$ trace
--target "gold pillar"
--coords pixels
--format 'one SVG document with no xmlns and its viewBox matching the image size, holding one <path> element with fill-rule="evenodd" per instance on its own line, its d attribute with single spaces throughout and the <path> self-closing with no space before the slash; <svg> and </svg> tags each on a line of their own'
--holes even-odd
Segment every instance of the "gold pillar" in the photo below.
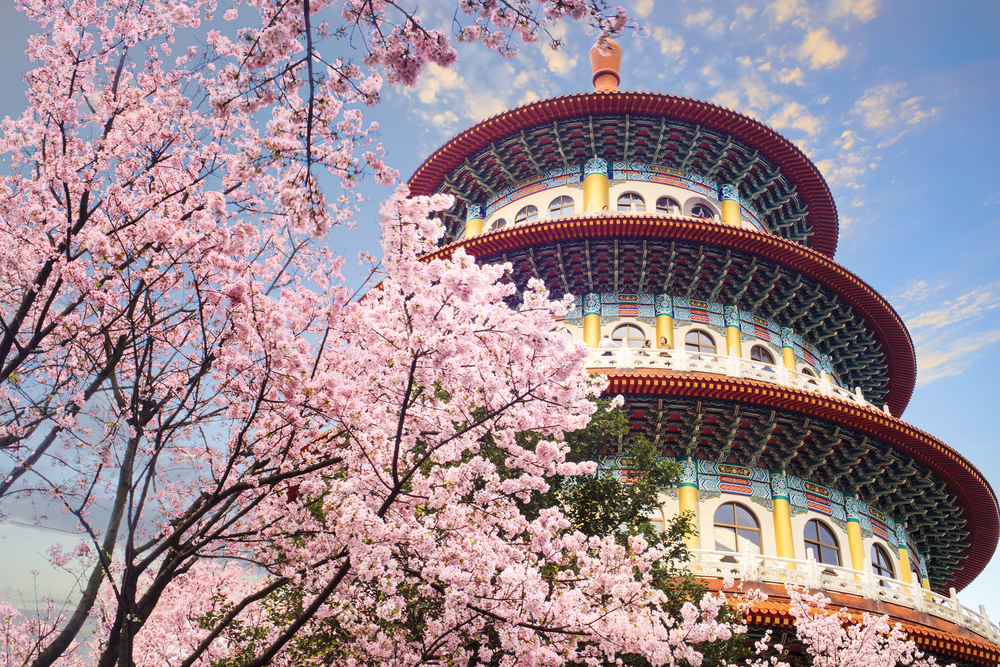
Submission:
<svg viewBox="0 0 1000 667">
<path fill-rule="evenodd" d="M 674 338 L 672 297 L 668 294 L 664 293 L 659 293 L 654 295 L 654 309 L 656 325 L 656 347 L 660 348 L 660 338 L 666 338 L 671 349 L 676 349 Z"/>
<path fill-rule="evenodd" d="M 601 336 L 601 298 L 599 293 L 593 292 L 589 292 L 584 295 L 582 300 L 583 322 L 583 333 L 584 341 L 588 348 L 594 349 L 598 348 Z"/>
<path fill-rule="evenodd" d="M 787 327 L 781 327 L 782 351 L 782 357 L 784 365 L 788 370 L 796 371 L 796 362 L 791 333 L 791 329 Z"/>
<path fill-rule="evenodd" d="M 666 338 L 670 349 L 676 349 L 674 343 L 674 334 L 673 317 L 668 315 L 658 315 L 656 318 L 656 346 L 659 347 L 661 338 Z"/>
<path fill-rule="evenodd" d="M 583 209 L 584 213 L 599 212 L 609 206 L 609 191 L 608 164 L 606 160 L 595 157 L 584 164 L 583 195 Z"/>
<path fill-rule="evenodd" d="M 742 357 L 740 319 L 740 313 L 737 305 L 725 305 L 723 309 L 726 339 L 726 347 L 725 354 L 728 355 L 732 349 L 737 357 Z"/>
<path fill-rule="evenodd" d="M 795 558 L 793 537 L 792 533 L 790 505 L 788 499 L 787 483 L 783 471 L 771 471 L 772 500 L 776 550 L 777 557 L 784 558 Z"/>
<path fill-rule="evenodd" d="M 680 482 L 678 486 L 678 495 L 679 511 L 683 513 L 688 511 L 693 514 L 695 527 L 697 527 L 699 492 L 697 484 L 697 470 L 696 463 L 692 457 L 679 461 L 681 467 Z M 687 548 L 694 549 L 699 548 L 699 537 L 697 533 L 687 536 L 686 541 Z"/>
<path fill-rule="evenodd" d="M 485 206 L 477 203 L 468 204 L 467 217 L 464 238 L 472 238 L 482 234 L 483 226 L 483 220 L 485 213 Z"/>
<path fill-rule="evenodd" d="M 908 550 L 906 547 L 901 545 L 898 551 L 900 567 L 900 572 L 901 574 L 900 579 L 906 583 L 910 584 L 913 580 L 912 573 L 910 566 Z"/>
<path fill-rule="evenodd" d="M 742 227 L 741 216 L 741 210 L 738 191 L 735 186 L 728 184 L 722 184 L 719 188 L 719 196 L 721 207 L 721 216 L 724 223 L 730 226 L 739 228 Z"/>
<path fill-rule="evenodd" d="M 847 529 L 852 568 L 856 570 L 864 570 L 864 548 L 863 539 L 860 522 L 856 519 L 847 519 Z"/>
</svg>

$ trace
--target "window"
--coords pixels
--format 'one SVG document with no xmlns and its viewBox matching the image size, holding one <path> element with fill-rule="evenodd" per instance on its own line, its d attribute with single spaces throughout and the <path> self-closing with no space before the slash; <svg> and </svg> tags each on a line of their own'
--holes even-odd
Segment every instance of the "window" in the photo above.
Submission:
<svg viewBox="0 0 1000 667">
<path fill-rule="evenodd" d="M 767 349 L 759 345 L 751 347 L 750 356 L 752 361 L 754 361 L 766 364 L 774 364 L 775 362 L 773 355 Z"/>
<path fill-rule="evenodd" d="M 572 198 L 568 196 L 561 196 L 553 200 L 549 205 L 548 210 L 551 216 L 549 217 L 570 215 L 574 213 L 574 202 Z"/>
<path fill-rule="evenodd" d="M 678 202 L 672 198 L 668 197 L 659 197 L 656 202 L 656 211 L 660 213 L 671 213 L 671 209 L 680 209 L 680 206 Z"/>
<path fill-rule="evenodd" d="M 643 212 L 645 211 L 645 205 L 644 200 L 639 194 L 632 192 L 621 194 L 617 201 L 617 210 L 620 212 L 624 211 Z"/>
<path fill-rule="evenodd" d="M 661 508 L 655 508 L 648 513 L 647 519 L 650 523 L 655 533 L 660 534 L 664 533 L 664 528 L 665 522 L 663 513 Z"/>
<path fill-rule="evenodd" d="M 832 531 L 823 523 L 815 519 L 810 521 L 806 524 L 804 540 L 807 551 L 811 548 L 817 561 L 829 565 L 840 566 L 841 562 L 838 541 Z"/>
<path fill-rule="evenodd" d="M 727 552 L 743 553 L 748 550 L 756 554 L 761 554 L 761 533 L 759 524 L 753 513 L 743 505 L 730 502 L 722 505 L 715 511 L 714 522 L 715 550 Z"/>
<path fill-rule="evenodd" d="M 712 337 L 704 331 L 695 329 L 688 332 L 685 336 L 685 350 L 690 352 L 716 354 L 716 346 Z"/>
<path fill-rule="evenodd" d="M 895 578 L 894 567 L 893 569 L 892 560 L 885 548 L 878 544 L 873 544 L 870 553 L 872 568 L 873 572 L 876 576 L 890 578 Z M 880 581 L 880 585 L 887 586 L 884 581 Z"/>
<path fill-rule="evenodd" d="M 491 223 L 490 228 L 491 231 L 501 230 L 508 222 L 503 218 L 499 218 Z"/>
<path fill-rule="evenodd" d="M 691 216 L 694 217 L 709 220 L 714 219 L 714 211 L 706 205 L 702 204 L 695 204 L 691 209 Z"/>
<path fill-rule="evenodd" d="M 525 222 L 529 222 L 537 220 L 538 216 L 538 208 L 532 205 L 529 205 L 519 210 L 514 219 L 515 224 Z"/>
<path fill-rule="evenodd" d="M 612 334 L 612 340 L 616 349 L 627 345 L 627 347 L 637 349 L 642 347 L 646 338 L 641 328 L 635 325 L 627 324 L 616 327 Z"/>
</svg>

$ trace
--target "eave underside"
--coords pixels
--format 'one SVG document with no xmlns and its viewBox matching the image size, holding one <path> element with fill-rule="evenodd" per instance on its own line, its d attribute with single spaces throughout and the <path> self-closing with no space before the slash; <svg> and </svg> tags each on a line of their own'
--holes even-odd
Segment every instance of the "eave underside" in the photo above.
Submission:
<svg viewBox="0 0 1000 667">
<path fill-rule="evenodd" d="M 823 285 L 803 277 L 800 273 L 748 254 L 707 244 L 626 237 L 549 243 L 480 258 L 487 263 L 508 262 L 512 264 L 511 278 L 521 291 L 533 277 L 542 280 L 556 299 L 567 293 L 579 296 L 591 291 L 610 293 L 661 293 L 713 302 L 738 305 L 740 309 L 791 328 L 820 352 L 829 356 L 842 383 L 851 388 L 860 387 L 869 401 L 881 406 L 888 391 L 885 357 L 873 334 L 860 316 Z"/>
<path fill-rule="evenodd" d="M 639 373 L 611 373 L 608 393 L 624 395 L 635 433 L 656 444 L 665 456 L 697 456 L 708 460 L 780 470 L 850 493 L 908 523 L 908 531 L 927 561 L 932 587 L 945 594 L 949 587 L 963 588 L 981 572 L 995 552 L 1000 534 L 1000 513 L 995 496 L 982 474 L 953 450 L 928 435 L 883 413 L 846 404 L 837 400 L 757 382 L 700 374 L 646 371 Z"/>
<path fill-rule="evenodd" d="M 795 242 L 806 242 L 812 233 L 807 207 L 799 198 L 797 189 L 781 171 L 759 153 L 727 135 L 696 124 L 665 118 L 625 114 L 613 116 L 590 116 L 553 121 L 549 124 L 531 127 L 492 142 L 474 155 L 468 157 L 443 179 L 438 191 L 455 196 L 457 204 L 444 215 L 447 231 L 446 242 L 456 239 L 463 227 L 468 203 L 487 201 L 512 185 L 542 178 L 553 168 L 573 169 L 595 156 L 614 162 L 636 161 L 661 169 L 672 169 L 695 174 L 716 182 L 736 185 L 743 200 L 760 212 L 763 224 L 772 233 Z"/>
</svg>

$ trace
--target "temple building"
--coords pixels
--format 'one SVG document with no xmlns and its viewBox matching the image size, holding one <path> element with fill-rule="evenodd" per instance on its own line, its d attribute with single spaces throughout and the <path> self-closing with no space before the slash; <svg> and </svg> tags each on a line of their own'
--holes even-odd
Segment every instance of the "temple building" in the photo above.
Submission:
<svg viewBox="0 0 1000 667">
<path fill-rule="evenodd" d="M 462 247 L 481 262 L 511 263 L 510 279 L 521 288 L 532 278 L 543 280 L 554 298 L 572 294 L 576 303 L 563 322 L 567 337 L 591 347 L 588 368 L 609 378 L 609 393 L 624 395 L 633 430 L 683 466 L 679 487 L 665 491 L 654 524 L 680 511 L 693 511 L 699 531 L 690 542 L 698 575 L 714 580 L 729 571 L 764 588 L 771 598 L 749 612 L 750 628 L 789 630 L 785 581 L 824 591 L 837 607 L 890 615 L 924 651 L 960 665 L 996 665 L 1000 659 L 1000 632 L 983 609 L 965 609 L 957 596 L 984 568 L 997 547 L 1000 519 L 996 495 L 978 469 L 950 446 L 900 420 L 915 386 L 916 362 L 912 339 L 898 314 L 879 293 L 835 260 L 839 214 L 820 170 L 791 142 L 757 120 L 709 103 L 672 95 L 619 90 L 621 51 L 612 44 L 606 54 L 591 51 L 594 90 L 526 104 L 479 123 L 451 139 L 418 168 L 408 184 L 414 194 L 448 193 L 456 203 L 443 217 L 448 232 L 438 254 Z M 600 462 L 609 471 L 628 470 L 627 441 Z"/>
</svg>

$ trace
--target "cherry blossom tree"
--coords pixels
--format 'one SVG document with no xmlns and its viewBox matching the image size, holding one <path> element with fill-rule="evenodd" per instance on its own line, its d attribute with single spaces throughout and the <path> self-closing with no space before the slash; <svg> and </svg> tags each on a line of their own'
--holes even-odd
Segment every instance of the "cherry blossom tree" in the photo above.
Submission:
<svg viewBox="0 0 1000 667">
<path fill-rule="evenodd" d="M 722 602 L 712 597 L 675 618 L 649 580 L 663 551 L 638 534 L 625 539 L 576 533 L 555 506 L 527 517 L 523 504 L 548 489 L 551 478 L 592 472 L 590 464 L 567 462 L 563 435 L 586 424 L 601 386 L 582 372 L 583 351 L 567 347 L 552 321 L 567 308 L 533 285 L 516 312 L 507 307 L 502 267 L 478 267 L 466 254 L 426 263 L 418 260 L 442 235 L 431 213 L 451 205 L 445 198 L 413 199 L 397 189 L 382 209 L 384 260 L 371 271 L 379 286 L 361 299 L 343 287 L 342 260 L 327 249 L 331 233 L 352 222 L 360 177 L 391 186 L 397 177 L 363 109 L 378 102 L 382 83 L 411 85 L 430 61 L 446 68 L 458 57 L 448 34 L 424 26 L 415 12 L 395 2 L 254 1 L 249 3 L 28 0 L 17 5 L 41 30 L 28 42 L 27 109 L 19 118 L 3 120 L 0 150 L 7 161 L 0 192 L 0 449 L 9 463 L 0 485 L 0 503 L 35 502 L 72 516 L 83 538 L 70 552 L 52 551 L 52 567 L 75 568 L 81 590 L 66 608 L 35 621 L 5 612 L 3 631 L 19 643 L 5 664 L 247 664 L 288 662 L 292 639 L 339 632 L 342 661 L 417 662 L 470 654 L 471 639 L 488 626 L 510 661 L 561 662 L 636 653 L 659 665 L 693 654 L 691 644 L 732 635 L 711 613 Z M 590 21 L 600 38 L 616 36 L 629 19 L 600 1 L 459 2 L 457 38 L 509 55 L 564 18 Z M 420 597 L 438 601 L 419 631 L 400 632 L 396 621 Z M 295 616 L 278 626 L 266 612 L 278 600 L 297 604 Z M 343 45 L 361 43 L 362 58 L 351 62 Z M 508 470 L 481 454 L 486 441 Z"/>
</svg>

